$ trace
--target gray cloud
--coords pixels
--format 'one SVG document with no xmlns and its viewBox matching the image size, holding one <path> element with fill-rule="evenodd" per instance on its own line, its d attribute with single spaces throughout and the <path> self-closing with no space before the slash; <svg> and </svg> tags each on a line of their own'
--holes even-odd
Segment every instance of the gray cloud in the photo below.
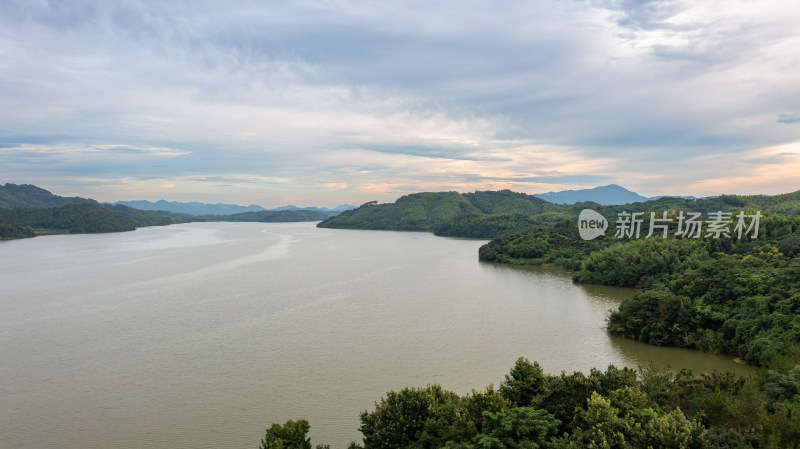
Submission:
<svg viewBox="0 0 800 449">
<path fill-rule="evenodd" d="M 477 175 L 473 178 L 476 182 L 485 180 L 500 181 L 509 181 L 517 183 L 552 184 L 600 185 L 614 182 L 615 178 L 609 175 L 569 175 L 554 174 L 550 175 L 517 177 L 486 177 Z"/>
<path fill-rule="evenodd" d="M 780 114 L 777 121 L 780 123 L 790 124 L 795 123 L 800 123 L 800 113 L 784 113 Z"/>
</svg>

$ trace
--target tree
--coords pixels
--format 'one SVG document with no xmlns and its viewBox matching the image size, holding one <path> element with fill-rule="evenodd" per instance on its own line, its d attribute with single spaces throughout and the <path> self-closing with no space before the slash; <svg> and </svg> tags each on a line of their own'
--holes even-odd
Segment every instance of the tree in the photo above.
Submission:
<svg viewBox="0 0 800 449">
<path fill-rule="evenodd" d="M 542 369 L 536 361 L 532 365 L 525 357 L 520 357 L 516 362 L 509 374 L 505 376 L 505 381 L 500 385 L 500 394 L 517 406 L 530 406 L 537 397 L 545 390 L 547 379 Z"/>
<path fill-rule="evenodd" d="M 529 407 L 517 407 L 500 414 L 484 412 L 484 433 L 475 438 L 475 447 L 483 449 L 533 449 L 545 447 L 547 438 L 556 433 L 559 421 L 546 411 Z"/>
<path fill-rule="evenodd" d="M 427 420 L 433 416 L 440 407 L 448 402 L 457 400 L 458 396 L 454 393 L 443 389 L 438 385 L 434 384 L 421 388 L 405 388 L 399 392 L 391 391 L 387 394 L 386 398 L 377 403 L 375 411 L 370 413 L 365 411 L 361 415 L 361 424 L 360 429 L 364 437 L 364 448 L 369 449 L 389 449 L 407 447 L 421 437 Z"/>
</svg>

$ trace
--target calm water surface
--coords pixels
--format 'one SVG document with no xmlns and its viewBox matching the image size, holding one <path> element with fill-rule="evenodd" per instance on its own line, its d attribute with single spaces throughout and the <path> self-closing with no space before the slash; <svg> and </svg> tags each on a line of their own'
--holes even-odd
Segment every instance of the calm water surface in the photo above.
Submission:
<svg viewBox="0 0 800 449">
<path fill-rule="evenodd" d="M 0 448 L 39 448 L 49 446 L 96 448 L 256 448 L 268 424 L 301 417 L 310 420 L 312 444 L 329 443 L 335 449 L 359 439 L 358 415 L 391 389 L 437 383 L 460 394 L 501 381 L 519 355 L 538 361 L 551 373 L 643 364 L 686 366 L 698 371 L 721 369 L 751 372 L 726 358 L 671 348 L 659 348 L 611 337 L 603 329 L 606 312 L 632 293 L 625 289 L 573 285 L 569 274 L 559 269 L 525 269 L 479 263 L 476 252 L 483 241 L 440 238 L 424 233 L 316 229 L 312 223 L 264 224 L 202 223 L 140 229 L 134 232 L 96 235 L 60 235 L 0 243 Z"/>
</svg>

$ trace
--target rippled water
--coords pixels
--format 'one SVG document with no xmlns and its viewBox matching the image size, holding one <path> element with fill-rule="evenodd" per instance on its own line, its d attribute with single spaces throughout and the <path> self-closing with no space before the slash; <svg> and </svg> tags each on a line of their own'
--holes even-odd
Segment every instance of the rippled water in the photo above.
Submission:
<svg viewBox="0 0 800 449">
<path fill-rule="evenodd" d="M 134 232 L 96 235 L 60 235 L 0 243 L 0 448 L 39 448 L 49 446 L 96 448 L 256 448 L 268 424 L 301 417 L 310 421 L 312 444 L 329 443 L 336 449 L 358 439 L 358 413 L 373 406 L 387 390 L 436 383 L 461 394 L 501 381 L 519 355 L 538 361 L 552 373 L 618 365 L 654 364 L 690 367 L 697 371 L 728 369 L 744 373 L 750 371 L 726 358 L 684 350 L 654 347 L 608 336 L 603 328 L 607 311 L 631 294 L 629 290 L 572 284 L 569 274 L 559 269 L 525 269 L 479 263 L 476 252 L 482 241 L 439 238 L 431 234 L 317 229 L 313 224 L 204 223 L 140 229 Z"/>
</svg>

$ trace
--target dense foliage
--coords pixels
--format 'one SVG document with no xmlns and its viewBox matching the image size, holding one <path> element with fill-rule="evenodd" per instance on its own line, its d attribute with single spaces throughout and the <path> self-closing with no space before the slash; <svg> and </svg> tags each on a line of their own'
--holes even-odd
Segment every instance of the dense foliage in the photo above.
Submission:
<svg viewBox="0 0 800 449">
<path fill-rule="evenodd" d="M 265 436 L 258 449 L 311 449 L 310 439 L 306 436 L 310 428 L 309 423 L 305 420 L 302 419 L 298 420 L 289 420 L 283 425 L 275 423 L 267 430 Z"/>
<path fill-rule="evenodd" d="M 644 287 L 670 281 L 675 274 L 700 266 L 709 256 L 708 250 L 703 243 L 695 240 L 677 239 L 662 239 L 633 240 L 612 243 L 604 248 L 595 250 L 583 258 L 574 279 L 579 282 L 632 287 Z M 604 239 L 602 243 L 613 242 L 613 239 Z"/>
<path fill-rule="evenodd" d="M 0 217 L 18 226 L 27 226 L 37 229 L 57 230 L 74 233 L 90 233 L 128 231 L 136 228 L 132 221 L 121 215 L 115 213 L 96 203 L 82 203 L 78 204 L 68 204 L 62 207 L 42 209 L 0 209 Z"/>
<path fill-rule="evenodd" d="M 545 212 L 535 215 L 528 215 L 517 213 L 483 214 L 469 214 L 460 216 L 439 225 L 434 230 L 434 235 L 471 238 L 490 239 L 510 233 L 516 233 L 535 230 L 544 226 L 561 222 L 569 218 L 570 214 L 558 212 Z"/>
<path fill-rule="evenodd" d="M 604 237 L 589 241 L 580 239 L 577 235 L 577 225 L 575 221 L 566 220 L 549 227 L 540 227 L 532 231 L 506 234 L 492 240 L 479 248 L 479 259 L 485 261 L 514 264 L 535 265 L 550 264 L 562 266 L 572 269 L 579 269 L 583 259 L 594 251 L 604 248 L 614 240 Z"/>
<path fill-rule="evenodd" d="M 653 344 L 678 346 L 737 355 L 751 363 L 763 365 L 784 352 L 787 346 L 800 345 L 800 259 L 788 260 L 772 245 L 747 255 L 724 255 L 706 260 L 698 266 L 679 273 L 668 285 L 649 289 L 633 299 L 622 304 L 619 310 L 611 314 L 608 325 L 609 331 Z"/>
<path fill-rule="evenodd" d="M 741 378 L 729 373 L 717 373 L 695 376 L 689 371 L 642 369 L 638 371 L 610 366 L 604 371 L 593 369 L 586 375 L 580 372 L 547 375 L 537 363 L 519 358 L 498 390 L 491 386 L 462 397 L 435 385 L 391 391 L 370 411 L 363 412 L 360 417 L 363 446 L 351 443 L 350 448 L 387 449 L 479 448 L 484 449 L 549 448 L 793 448 L 800 448 L 800 364 L 761 373 L 758 377 Z M 303 436 L 292 439 L 297 444 L 271 447 L 309 448 L 310 444 Z M 283 435 L 281 426 L 274 424 L 266 435 Z"/>
<path fill-rule="evenodd" d="M 29 227 L 21 227 L 5 221 L 0 218 L 0 240 L 5 239 L 14 239 L 31 237 L 35 236 L 34 231 Z"/>
</svg>

